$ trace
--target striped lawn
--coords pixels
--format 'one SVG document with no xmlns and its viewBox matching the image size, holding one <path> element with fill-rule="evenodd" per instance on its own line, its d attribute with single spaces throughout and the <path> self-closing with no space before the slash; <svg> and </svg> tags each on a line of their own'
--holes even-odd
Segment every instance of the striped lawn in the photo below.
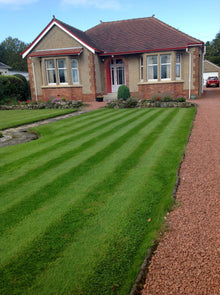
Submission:
<svg viewBox="0 0 220 295">
<path fill-rule="evenodd" d="M 36 129 L 41 135 L 40 140 L 0 149 L 0 279 L 0 294 L 104 294 L 128 294 L 135 280 L 145 256 L 163 221 L 163 217 L 172 204 L 171 195 L 176 179 L 176 173 L 186 142 L 195 110 L 191 109 L 141 109 L 119 110 L 101 110 L 42 126 Z"/>
<path fill-rule="evenodd" d="M 77 109 L 39 109 L 37 110 L 0 110 L 0 130 L 25 124 L 34 122 L 48 118 L 55 117 L 57 116 L 66 114 L 77 111 Z"/>
</svg>

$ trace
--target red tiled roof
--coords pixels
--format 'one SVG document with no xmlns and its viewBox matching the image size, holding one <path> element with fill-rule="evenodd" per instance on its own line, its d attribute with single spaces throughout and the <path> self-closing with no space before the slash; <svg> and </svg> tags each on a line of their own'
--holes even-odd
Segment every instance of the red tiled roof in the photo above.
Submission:
<svg viewBox="0 0 220 295">
<path fill-rule="evenodd" d="M 168 25 L 153 17 L 149 17 L 147 18 L 142 18 L 118 21 L 110 22 L 102 22 L 98 25 L 86 31 L 86 35 L 95 43 L 97 48 L 98 48 L 107 54 L 118 53 L 126 53 L 165 50 L 182 48 L 186 48 L 190 44 L 203 44 L 203 42 L 188 35 Z"/>
<path fill-rule="evenodd" d="M 58 49 L 42 50 L 34 51 L 29 55 L 32 57 L 39 57 L 48 56 L 65 55 L 80 55 L 83 50 L 83 48 L 61 48 L 63 49 Z"/>
</svg>

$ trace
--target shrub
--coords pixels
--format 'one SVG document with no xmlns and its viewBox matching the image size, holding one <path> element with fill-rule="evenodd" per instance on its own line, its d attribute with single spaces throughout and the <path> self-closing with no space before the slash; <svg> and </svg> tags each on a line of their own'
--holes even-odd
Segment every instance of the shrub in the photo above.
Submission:
<svg viewBox="0 0 220 295">
<path fill-rule="evenodd" d="M 187 99 L 183 96 L 179 96 L 178 98 L 177 96 L 177 102 L 185 102 L 186 100 Z"/>
<path fill-rule="evenodd" d="M 0 76 L 0 103 L 2 104 L 8 101 L 16 100 L 17 101 L 25 100 L 25 85 L 23 81 L 19 78 L 15 76 Z"/>
<path fill-rule="evenodd" d="M 117 98 L 119 99 L 123 98 L 121 99 L 125 100 L 127 99 L 130 98 L 130 93 L 129 88 L 125 85 L 121 85 L 118 90 Z"/>
<path fill-rule="evenodd" d="M 27 82 L 27 80 L 23 75 L 19 74 L 15 74 L 14 76 L 20 79 L 24 82 L 24 100 L 28 100 L 30 97 L 30 85 L 28 80 Z"/>
</svg>

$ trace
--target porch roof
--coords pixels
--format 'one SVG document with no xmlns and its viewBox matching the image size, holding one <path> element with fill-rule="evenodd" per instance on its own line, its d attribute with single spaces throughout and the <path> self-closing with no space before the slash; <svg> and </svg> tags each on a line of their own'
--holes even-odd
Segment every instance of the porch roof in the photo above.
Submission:
<svg viewBox="0 0 220 295">
<path fill-rule="evenodd" d="M 83 49 L 82 47 L 76 47 L 78 48 L 72 47 L 74 48 L 64 48 L 56 49 L 40 50 L 34 51 L 29 55 L 32 57 L 47 57 L 54 56 L 59 55 L 57 56 L 64 55 L 80 55 L 82 53 Z"/>
</svg>

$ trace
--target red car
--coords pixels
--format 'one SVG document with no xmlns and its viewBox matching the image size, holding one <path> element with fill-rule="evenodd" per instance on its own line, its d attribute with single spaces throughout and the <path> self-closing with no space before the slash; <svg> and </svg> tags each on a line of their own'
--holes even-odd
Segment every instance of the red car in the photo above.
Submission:
<svg viewBox="0 0 220 295">
<path fill-rule="evenodd" d="M 219 87 L 219 81 L 218 77 L 208 77 L 207 81 L 206 82 L 206 87 L 215 86 L 215 87 Z"/>
</svg>

